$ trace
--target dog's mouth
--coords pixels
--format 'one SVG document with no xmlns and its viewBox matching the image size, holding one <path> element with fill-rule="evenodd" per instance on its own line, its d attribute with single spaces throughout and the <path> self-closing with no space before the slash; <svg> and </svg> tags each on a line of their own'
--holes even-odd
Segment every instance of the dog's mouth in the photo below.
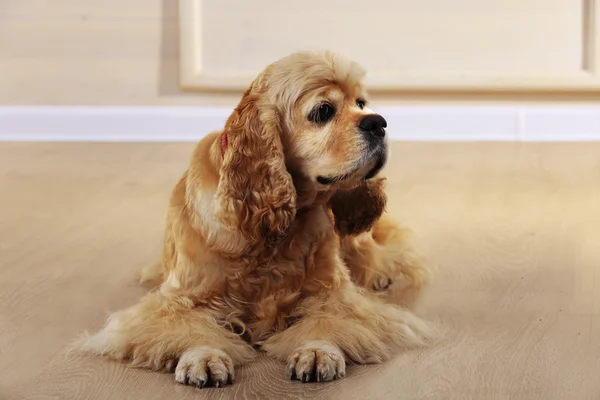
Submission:
<svg viewBox="0 0 600 400">
<path fill-rule="evenodd" d="M 386 164 L 387 158 L 387 152 L 384 147 L 378 149 L 371 157 L 367 157 L 368 162 L 360 162 L 358 166 L 354 168 L 349 172 L 336 176 L 331 177 L 319 176 L 315 179 L 322 185 L 331 185 L 345 181 L 356 176 L 356 174 L 364 170 L 367 166 L 371 166 L 361 178 L 361 180 L 367 180 L 376 176 Z"/>
</svg>

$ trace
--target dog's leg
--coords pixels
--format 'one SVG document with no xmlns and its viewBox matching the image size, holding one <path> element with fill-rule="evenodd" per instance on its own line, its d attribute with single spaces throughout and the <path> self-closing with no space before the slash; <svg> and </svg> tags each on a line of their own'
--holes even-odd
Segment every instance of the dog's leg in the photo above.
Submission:
<svg viewBox="0 0 600 400">
<path fill-rule="evenodd" d="M 234 367 L 255 357 L 255 351 L 237 335 L 218 324 L 213 316 L 198 307 L 188 297 L 169 295 L 156 291 L 147 295 L 136 305 L 111 315 L 103 329 L 93 335 L 83 338 L 79 345 L 82 350 L 114 359 L 128 361 L 134 366 L 160 370 L 175 371 L 176 381 L 201 387 L 208 385 L 223 386 L 234 379 Z"/>
<path fill-rule="evenodd" d="M 410 240 L 410 231 L 393 221 L 387 214 L 383 214 L 370 231 L 354 236 L 346 236 L 341 239 L 341 252 L 343 260 L 348 267 L 353 281 L 357 284 L 373 291 L 382 291 L 388 289 L 390 285 L 395 284 L 394 298 L 397 302 L 404 305 L 410 304 L 419 294 L 423 286 L 427 284 L 430 278 L 430 272 L 423 260 L 411 245 Z"/>
<path fill-rule="evenodd" d="M 387 359 L 402 348 L 424 344 L 433 332 L 431 326 L 409 311 L 397 306 L 385 303 L 357 286 L 351 282 L 347 282 L 339 289 L 330 292 L 324 297 L 312 297 L 297 308 L 303 312 L 300 318 L 294 325 L 270 338 L 264 343 L 263 348 L 268 354 L 288 363 L 288 373 L 291 378 L 303 381 L 329 381 L 345 376 L 345 361 L 351 361 L 363 364 L 370 363 L 379 363 Z"/>
</svg>

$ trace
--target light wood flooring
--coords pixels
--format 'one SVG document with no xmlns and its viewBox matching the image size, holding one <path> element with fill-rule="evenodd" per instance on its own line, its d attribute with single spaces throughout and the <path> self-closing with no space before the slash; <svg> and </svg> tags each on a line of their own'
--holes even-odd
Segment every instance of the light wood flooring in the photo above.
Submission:
<svg viewBox="0 0 600 400">
<path fill-rule="evenodd" d="M 128 368 L 104 359 L 66 355 L 67 345 L 83 330 L 100 329 L 108 312 L 133 304 L 145 291 L 136 284 L 136 272 L 159 255 L 169 192 L 185 168 L 194 144 L 4 144 L 0 144 L 0 399 L 279 399 L 552 399 L 563 400 L 600 399 L 600 144 L 426 143 L 394 143 L 388 168 L 389 211 L 417 233 L 422 251 L 438 269 L 433 283 L 424 295 L 418 309 L 421 314 L 438 322 L 445 332 L 440 342 L 428 348 L 403 353 L 383 365 L 350 367 L 346 378 L 329 384 L 303 384 L 287 381 L 282 364 L 264 357 L 238 371 L 236 385 L 225 389 L 197 389 L 177 384 L 172 375 Z"/>
</svg>

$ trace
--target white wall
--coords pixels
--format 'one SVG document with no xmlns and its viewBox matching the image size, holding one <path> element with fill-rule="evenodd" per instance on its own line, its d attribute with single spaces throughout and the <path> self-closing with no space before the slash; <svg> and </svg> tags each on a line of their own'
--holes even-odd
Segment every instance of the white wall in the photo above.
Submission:
<svg viewBox="0 0 600 400">
<path fill-rule="evenodd" d="M 600 76 L 598 72 L 600 61 L 600 35 L 597 0 L 369 0 L 306 0 L 295 2 L 284 2 L 277 0 L 181 0 L 184 55 L 184 81 L 189 87 L 202 89 L 209 87 L 214 90 L 245 87 L 255 74 L 266 64 L 297 49 L 310 48 L 327 48 L 339 51 L 362 63 L 368 69 L 367 82 L 370 89 L 394 95 L 407 90 L 456 92 L 461 91 L 508 90 L 524 92 L 541 91 L 594 91 L 600 94 Z"/>
<path fill-rule="evenodd" d="M 596 100 L 597 93 L 576 93 L 560 90 L 555 93 L 480 93 L 475 96 L 462 89 L 439 91 L 443 84 L 452 85 L 457 75 L 465 81 L 482 79 L 497 81 L 498 76 L 525 77 L 525 82 L 556 75 L 570 76 L 592 68 L 600 43 L 589 36 L 598 14 L 595 0 L 374 0 L 367 1 L 343 0 L 284 2 L 278 0 L 182 0 L 183 3 L 200 3 L 202 10 L 200 21 L 201 38 L 196 38 L 203 54 L 203 76 L 219 75 L 231 80 L 245 81 L 266 62 L 298 48 L 320 45 L 341 50 L 366 65 L 372 77 L 413 88 L 426 87 L 429 91 L 409 90 L 375 95 L 378 102 L 386 104 L 481 100 L 511 102 Z M 240 94 L 184 93 L 179 86 L 179 0 L 1 0 L 0 5 L 0 105 L 233 105 Z"/>
<path fill-rule="evenodd" d="M 180 90 L 178 78 L 179 58 L 179 42 L 178 1 L 173 0 L 0 0 L 0 105 L 133 105 L 232 104 L 235 99 L 221 95 L 186 94 Z"/>
<path fill-rule="evenodd" d="M 364 64 L 369 69 L 371 85 L 392 89 L 374 93 L 373 103 L 383 107 L 393 123 L 390 134 L 398 139 L 461 140 L 600 140 L 600 110 L 596 105 L 600 96 L 594 87 L 600 49 L 598 0 L 354 0 L 339 0 L 291 2 L 276 0 L 180 0 L 185 6 L 199 9 L 201 14 L 190 13 L 179 19 L 179 0 L 0 0 L 0 140 L 194 140 L 221 125 L 229 110 L 239 100 L 240 90 L 264 64 L 292 50 L 309 47 L 328 47 L 340 50 Z M 196 45 L 184 52 L 193 63 L 187 64 L 189 92 L 180 89 L 180 25 L 196 28 L 184 36 L 184 45 Z M 240 86 L 232 93 L 223 93 L 218 84 L 211 93 L 202 90 L 202 82 L 207 79 L 225 83 L 238 82 Z M 565 108 L 539 108 L 540 103 Z"/>
</svg>

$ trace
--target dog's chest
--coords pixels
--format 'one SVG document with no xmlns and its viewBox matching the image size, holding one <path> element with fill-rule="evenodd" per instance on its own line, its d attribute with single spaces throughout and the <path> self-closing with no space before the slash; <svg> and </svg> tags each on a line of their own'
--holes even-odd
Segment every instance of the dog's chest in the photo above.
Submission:
<svg viewBox="0 0 600 400">
<path fill-rule="evenodd" d="M 241 269 L 245 272 L 229 283 L 229 289 L 240 298 L 241 317 L 255 340 L 260 340 L 270 333 L 284 329 L 291 323 L 293 314 L 299 302 L 326 288 L 329 284 L 328 277 L 332 275 L 326 271 L 328 265 L 317 265 L 323 250 L 335 251 L 335 246 L 331 247 L 331 225 L 328 219 L 324 220 L 311 215 L 312 224 L 306 223 L 294 230 L 287 243 L 282 244 L 274 256 L 262 260 L 250 261 Z"/>
<path fill-rule="evenodd" d="M 314 250 L 311 249 L 296 260 L 277 260 L 272 263 L 259 266 L 245 278 L 241 289 L 244 299 L 244 305 L 239 308 L 242 312 L 241 319 L 245 324 L 251 342 L 259 343 L 275 332 L 282 331 L 294 322 L 293 314 L 299 303 L 306 298 L 306 283 L 311 280 L 309 273 L 311 254 Z"/>
<path fill-rule="evenodd" d="M 280 253 L 273 257 L 262 260 L 250 261 L 242 268 L 243 272 L 234 280 L 230 281 L 230 285 L 236 285 L 235 293 L 240 295 L 246 303 L 253 304 L 255 309 L 260 307 L 271 308 L 277 303 L 279 308 L 284 308 L 295 297 L 300 298 L 307 280 L 311 280 L 311 274 L 313 270 L 314 256 L 319 246 L 318 239 L 308 240 L 301 246 L 296 242 L 293 251 Z"/>
</svg>

